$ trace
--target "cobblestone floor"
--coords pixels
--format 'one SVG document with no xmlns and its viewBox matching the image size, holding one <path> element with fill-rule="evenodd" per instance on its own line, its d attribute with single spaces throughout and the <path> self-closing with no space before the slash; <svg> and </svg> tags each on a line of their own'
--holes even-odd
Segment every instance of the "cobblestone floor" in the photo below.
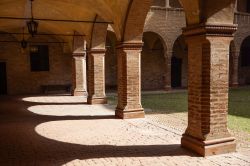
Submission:
<svg viewBox="0 0 250 166">
<path fill-rule="evenodd" d="M 115 119 L 114 114 L 114 107 L 107 105 L 102 105 L 90 106 L 85 104 L 86 99 L 81 97 L 61 96 L 52 96 L 30 97 L 21 96 L 17 97 L 0 97 L 0 166 L 17 165 L 22 165 L 26 166 L 30 165 L 53 166 L 65 165 L 70 166 L 86 165 L 121 166 L 129 166 L 146 165 L 151 166 L 160 165 L 164 166 L 179 165 L 190 166 L 207 165 L 211 166 L 226 165 L 239 165 L 250 166 L 250 156 L 243 153 L 234 153 L 203 158 L 180 147 L 180 140 L 183 130 L 170 126 L 161 124 L 149 117 L 144 119 L 128 120 Z"/>
</svg>

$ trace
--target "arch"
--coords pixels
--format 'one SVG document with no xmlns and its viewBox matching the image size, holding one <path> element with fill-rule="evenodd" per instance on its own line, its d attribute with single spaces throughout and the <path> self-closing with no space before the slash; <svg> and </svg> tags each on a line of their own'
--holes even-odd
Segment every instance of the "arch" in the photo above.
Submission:
<svg viewBox="0 0 250 166">
<path fill-rule="evenodd" d="M 155 90 L 164 89 L 165 85 L 165 77 L 167 77 L 166 72 L 166 60 L 164 55 L 165 55 L 166 46 L 161 36 L 154 32 L 144 32 L 143 35 L 143 39 L 144 45 L 141 54 L 141 60 L 142 84 L 142 90 Z"/>
<path fill-rule="evenodd" d="M 193 0 L 191 4 L 189 0 L 179 0 L 184 9 L 184 10 L 186 14 L 187 25 L 195 25 L 203 23 L 216 24 L 224 24 L 228 25 L 229 24 L 233 24 L 234 18 L 235 0 L 220 0 L 222 1 L 214 0 L 205 1 L 203 0 Z"/>
<path fill-rule="evenodd" d="M 246 37 L 243 41 L 241 45 L 240 51 L 241 61 L 241 66 L 244 67 L 250 66 L 250 54 L 249 56 L 250 52 L 250 36 L 249 36 L 247 37 Z"/>
<path fill-rule="evenodd" d="M 187 44 L 186 44 L 183 36 L 181 34 L 175 41 L 173 47 L 173 53 L 171 59 L 171 86 L 174 88 L 187 87 L 187 70 L 188 66 L 187 59 L 188 61 L 187 52 Z"/>
<path fill-rule="evenodd" d="M 158 38 L 161 42 L 165 52 L 166 50 L 167 52 L 167 46 L 168 48 L 166 40 L 165 41 L 164 36 L 161 32 L 157 32 L 155 29 L 155 31 L 151 30 L 146 30 L 148 31 L 144 31 L 143 34 L 143 38 L 145 38 L 145 34 L 152 34 L 152 36 L 154 36 L 155 43 L 156 42 Z"/>
<path fill-rule="evenodd" d="M 107 90 L 116 90 L 117 88 L 117 62 L 116 49 L 117 39 L 116 34 L 112 31 L 108 30 L 107 33 L 106 42 L 106 46 L 105 63 L 105 85 Z"/>
<path fill-rule="evenodd" d="M 165 11 L 158 11 L 157 9 L 157 12 L 148 12 L 146 21 L 145 23 L 143 32 L 145 33 L 149 32 L 153 32 L 153 33 L 157 34 L 164 44 L 165 51 L 166 49 L 167 48 L 171 48 L 170 44 L 172 39 L 168 38 L 172 36 L 168 34 L 170 33 L 168 31 L 168 26 L 166 18 L 162 15 L 161 14 L 163 13 L 158 14 L 158 12 L 164 12 L 164 16 L 165 15 Z M 154 25 L 159 25 L 157 24 L 161 24 L 161 26 L 156 26 Z M 176 33 L 172 34 L 172 35 L 176 35 L 174 34 Z"/>
<path fill-rule="evenodd" d="M 103 49 L 105 50 L 106 37 L 107 33 L 108 24 L 100 24 L 94 23 L 92 29 L 91 39 L 90 44 L 90 49 Z M 95 20 L 98 21 L 103 21 L 102 17 L 96 16 Z"/>
<path fill-rule="evenodd" d="M 240 47 L 239 62 L 239 84 L 243 85 L 250 84 L 250 36 L 247 36 L 242 42 Z"/>
<path fill-rule="evenodd" d="M 142 42 L 142 38 L 144 25 L 146 17 L 151 5 L 153 0 L 132 0 L 134 1 L 130 1 L 130 3 L 128 7 L 127 14 L 124 23 L 123 30 L 123 34 L 121 40 L 123 42 L 129 42 L 133 43 Z"/>
</svg>

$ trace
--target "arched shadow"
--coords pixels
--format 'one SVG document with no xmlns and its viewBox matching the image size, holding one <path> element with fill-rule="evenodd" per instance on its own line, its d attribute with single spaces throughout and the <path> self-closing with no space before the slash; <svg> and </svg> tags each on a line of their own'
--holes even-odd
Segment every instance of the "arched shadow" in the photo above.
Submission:
<svg viewBox="0 0 250 166">
<path fill-rule="evenodd" d="M 112 119 L 115 120 L 115 115 L 101 116 L 64 116 L 60 117 L 56 116 L 40 115 L 28 111 L 28 108 L 37 104 L 42 105 L 40 104 L 46 105 L 46 103 L 37 103 L 27 102 L 15 97 L 0 97 L 0 129 L 1 133 L 0 138 L 0 165 L 55 165 L 53 166 L 65 164 L 73 160 L 78 159 L 80 160 L 97 158 L 136 157 L 182 156 L 196 156 L 196 155 L 181 148 L 179 144 L 157 145 L 124 145 L 120 146 L 112 145 L 84 145 L 62 142 L 44 137 L 35 131 L 35 128 L 40 124 L 47 122 L 57 121 L 80 120 Z"/>
</svg>

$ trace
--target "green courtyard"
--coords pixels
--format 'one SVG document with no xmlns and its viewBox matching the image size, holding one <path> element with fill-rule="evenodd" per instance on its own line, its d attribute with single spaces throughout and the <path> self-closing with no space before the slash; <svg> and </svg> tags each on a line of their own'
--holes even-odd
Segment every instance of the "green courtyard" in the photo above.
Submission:
<svg viewBox="0 0 250 166">
<path fill-rule="evenodd" d="M 142 95 L 142 103 L 143 107 L 147 110 L 152 110 L 150 111 L 146 111 L 146 114 L 163 114 L 182 113 L 186 113 L 188 109 L 187 95 L 187 91 L 179 91 L 167 93 L 168 92 L 162 92 L 144 92 Z M 239 88 L 230 89 L 229 96 L 229 110 L 228 123 L 229 129 L 239 131 L 250 133 L 250 87 L 241 87 Z M 115 105 L 117 98 L 115 95 L 108 95 L 109 103 Z"/>
</svg>

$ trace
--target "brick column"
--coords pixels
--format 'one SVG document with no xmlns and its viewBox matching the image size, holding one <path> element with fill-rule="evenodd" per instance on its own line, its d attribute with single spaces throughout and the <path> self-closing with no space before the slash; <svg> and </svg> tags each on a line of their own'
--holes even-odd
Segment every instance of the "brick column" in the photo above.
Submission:
<svg viewBox="0 0 250 166">
<path fill-rule="evenodd" d="M 144 111 L 141 105 L 141 55 L 142 47 L 143 43 L 122 43 L 117 47 L 118 71 L 118 104 L 116 110 L 116 116 L 120 118 L 126 119 L 131 118 L 144 118 Z"/>
<path fill-rule="evenodd" d="M 238 87 L 239 83 L 238 81 L 238 77 L 239 61 L 239 52 L 234 51 L 233 53 L 232 51 L 232 71 L 231 69 L 232 73 L 230 86 L 233 87 Z"/>
<path fill-rule="evenodd" d="M 73 67 L 72 78 L 72 95 L 75 96 L 87 96 L 87 90 L 86 73 L 86 53 L 79 53 L 77 54 L 73 54 L 72 67 Z"/>
<path fill-rule="evenodd" d="M 105 73 L 104 58 L 106 50 L 104 49 L 93 49 L 88 52 L 88 96 L 87 103 L 90 104 L 106 104 L 107 102 L 106 96 L 105 93 Z"/>
<path fill-rule="evenodd" d="M 167 51 L 164 56 L 165 58 L 165 77 L 164 84 L 165 82 L 164 88 L 166 91 L 171 90 L 171 59 L 173 52 L 171 51 Z"/>
<path fill-rule="evenodd" d="M 232 137 L 228 131 L 227 126 L 228 104 L 228 90 L 229 56 L 229 46 L 232 39 L 232 35 L 236 30 L 235 26 L 202 25 L 184 29 L 184 33 L 188 46 L 188 61 L 189 65 L 188 78 L 188 126 L 182 137 L 181 144 L 184 147 L 192 150 L 203 156 L 225 153 L 232 152 L 236 150 L 235 138 Z"/>
</svg>

